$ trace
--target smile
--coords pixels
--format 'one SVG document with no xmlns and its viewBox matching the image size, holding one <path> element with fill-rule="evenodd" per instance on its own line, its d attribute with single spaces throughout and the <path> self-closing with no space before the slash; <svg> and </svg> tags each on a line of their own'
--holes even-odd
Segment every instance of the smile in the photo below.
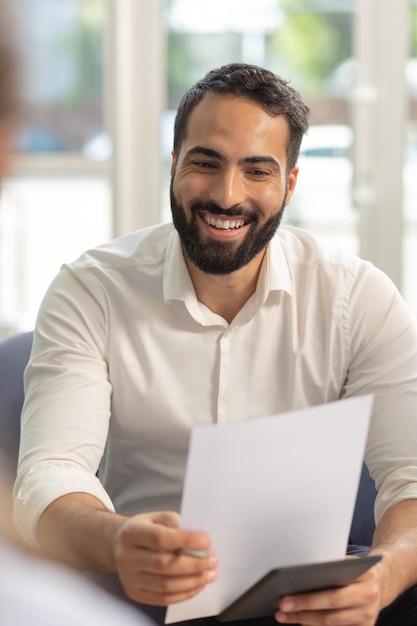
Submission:
<svg viewBox="0 0 417 626">
<path fill-rule="evenodd" d="M 222 230 L 238 229 L 244 226 L 248 221 L 248 220 L 244 218 L 240 218 L 232 219 L 227 217 L 213 216 L 206 213 L 200 213 L 206 223 L 209 225 Z"/>
</svg>

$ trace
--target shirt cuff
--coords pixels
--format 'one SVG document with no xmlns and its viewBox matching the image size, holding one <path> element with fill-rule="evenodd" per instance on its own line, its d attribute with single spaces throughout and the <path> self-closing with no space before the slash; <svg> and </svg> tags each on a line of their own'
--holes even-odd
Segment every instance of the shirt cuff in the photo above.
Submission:
<svg viewBox="0 0 417 626">
<path fill-rule="evenodd" d="M 72 493 L 85 493 L 96 497 L 110 511 L 114 512 L 115 508 L 108 494 L 97 477 L 78 467 L 73 467 L 57 462 L 47 462 L 35 469 L 31 469 L 24 477 L 16 482 L 14 493 L 14 508 L 13 515 L 16 528 L 23 538 L 31 545 L 37 548 L 41 548 L 37 539 L 37 528 L 40 517 L 49 504 L 60 497 Z"/>
<path fill-rule="evenodd" d="M 410 499 L 417 499 L 417 466 L 409 466 L 393 471 L 383 483 L 378 491 L 375 506 L 375 518 L 377 523 L 388 509 L 402 501 Z"/>
</svg>

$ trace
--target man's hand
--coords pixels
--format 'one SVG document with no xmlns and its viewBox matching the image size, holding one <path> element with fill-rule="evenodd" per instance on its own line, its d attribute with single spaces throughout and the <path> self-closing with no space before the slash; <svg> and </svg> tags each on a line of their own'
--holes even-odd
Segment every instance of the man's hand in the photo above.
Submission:
<svg viewBox="0 0 417 626">
<path fill-rule="evenodd" d="M 305 594 L 284 597 L 280 600 L 279 609 L 275 614 L 275 618 L 279 623 L 290 624 L 300 624 L 304 626 L 362 626 L 374 626 L 381 608 L 381 592 L 378 571 L 378 564 L 368 570 L 350 585 L 340 588 Z"/>
<path fill-rule="evenodd" d="M 108 511 L 100 501 L 90 494 L 72 493 L 58 498 L 49 505 L 41 516 L 38 528 L 38 539 L 46 554 L 80 568 L 105 573 L 117 573 L 128 597 L 138 602 L 160 606 L 164 606 L 190 598 L 203 589 L 206 584 L 216 579 L 217 558 L 209 553 L 210 539 L 207 533 L 179 530 L 179 515 L 173 512 L 162 512 L 142 514 L 129 517 Z M 202 558 L 183 553 L 186 551 L 203 553 Z"/>
<path fill-rule="evenodd" d="M 128 519 L 120 526 L 114 541 L 114 556 L 119 577 L 128 596 L 135 601 L 153 605 L 164 606 L 191 598 L 204 588 L 206 584 L 216 580 L 217 557 L 208 553 L 202 558 L 182 553 L 185 551 L 207 552 L 210 546 L 210 539 L 205 533 L 179 530 L 179 516 L 171 511 L 137 515 Z"/>
</svg>

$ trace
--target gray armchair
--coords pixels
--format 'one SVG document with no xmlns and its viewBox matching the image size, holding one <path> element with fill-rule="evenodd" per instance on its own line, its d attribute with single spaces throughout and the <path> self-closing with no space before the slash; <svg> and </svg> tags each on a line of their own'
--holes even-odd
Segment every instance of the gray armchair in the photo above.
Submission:
<svg viewBox="0 0 417 626">
<path fill-rule="evenodd" d="M 29 359 L 33 337 L 33 332 L 26 332 L 8 338 L 0 342 L 0 449 L 3 455 L 3 470 L 10 474 L 13 480 L 16 470 L 20 433 L 20 415 L 23 403 L 24 394 L 23 385 L 23 373 Z"/>
</svg>

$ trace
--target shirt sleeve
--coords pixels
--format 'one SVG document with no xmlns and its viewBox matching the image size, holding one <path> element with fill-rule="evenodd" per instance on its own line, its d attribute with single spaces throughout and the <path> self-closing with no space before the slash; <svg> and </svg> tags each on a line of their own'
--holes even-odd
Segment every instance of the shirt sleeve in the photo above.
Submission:
<svg viewBox="0 0 417 626">
<path fill-rule="evenodd" d="M 347 320 L 345 331 L 349 337 L 346 344 L 351 346 L 350 364 L 344 389 L 344 397 L 368 393 L 374 394 L 374 408 L 369 433 L 365 459 L 378 491 L 375 509 L 375 515 L 377 523 L 388 508 L 403 500 L 417 497 L 417 338 L 415 325 L 408 309 L 397 289 L 387 276 L 367 262 L 362 268 L 346 302 Z"/>
<path fill-rule="evenodd" d="M 109 381 L 106 350 L 108 329 L 106 301 L 100 287 L 88 272 L 64 266 L 46 294 L 39 312 L 30 362 L 25 373 L 25 399 L 21 422 L 21 439 L 17 477 L 14 493 L 14 516 L 18 530 L 30 544 L 37 546 L 36 529 L 41 514 L 53 500 L 68 493 L 83 492 L 95 496 L 110 510 L 115 510 L 111 500 L 96 474 L 106 444 L 110 415 L 111 385 Z"/>
</svg>

